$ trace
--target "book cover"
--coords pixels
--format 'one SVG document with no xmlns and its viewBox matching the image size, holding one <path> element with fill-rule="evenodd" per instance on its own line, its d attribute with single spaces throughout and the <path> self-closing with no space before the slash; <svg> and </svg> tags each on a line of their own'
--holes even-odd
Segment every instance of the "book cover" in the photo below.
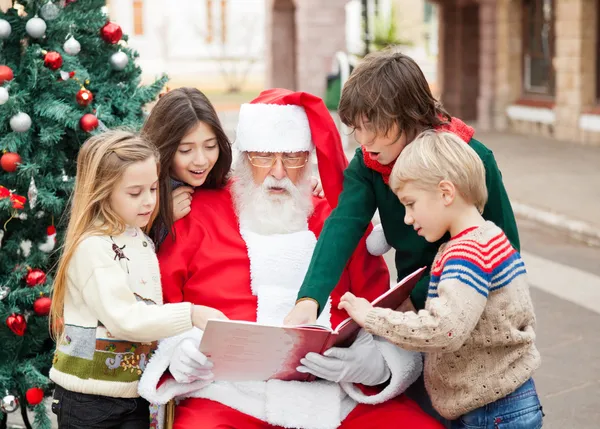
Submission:
<svg viewBox="0 0 600 429">
<path fill-rule="evenodd" d="M 262 381 L 271 379 L 309 381 L 315 378 L 309 374 L 304 374 L 296 371 L 301 359 L 309 352 L 322 353 L 331 347 L 345 347 L 350 346 L 361 328 L 349 317 L 339 324 L 335 330 L 317 325 L 289 326 L 276 326 L 260 324 L 253 322 L 229 320 L 209 320 L 200 345 L 200 351 L 210 358 L 214 365 L 213 370 L 215 380 L 226 381 Z M 371 302 L 376 307 L 396 309 L 407 299 L 425 269 L 425 266 L 412 273 L 382 295 Z"/>
</svg>

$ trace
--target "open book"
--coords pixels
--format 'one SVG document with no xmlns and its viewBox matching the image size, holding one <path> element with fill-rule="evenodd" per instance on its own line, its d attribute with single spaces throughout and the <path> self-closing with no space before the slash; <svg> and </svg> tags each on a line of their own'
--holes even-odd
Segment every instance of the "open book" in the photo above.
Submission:
<svg viewBox="0 0 600 429">
<path fill-rule="evenodd" d="M 296 368 L 300 365 L 300 360 L 309 352 L 322 353 L 332 347 L 348 347 L 355 339 L 361 328 L 349 317 L 339 324 L 335 330 L 317 325 L 283 326 L 264 325 L 253 322 L 229 320 L 208 320 L 200 346 L 200 351 L 210 358 L 214 365 L 213 370 L 215 380 L 228 381 L 262 381 L 270 379 L 308 381 L 314 380 L 314 376 L 297 372 Z M 373 306 L 394 309 L 398 308 L 408 297 L 424 271 L 425 266 L 410 274 L 385 293 L 372 301 Z"/>
</svg>

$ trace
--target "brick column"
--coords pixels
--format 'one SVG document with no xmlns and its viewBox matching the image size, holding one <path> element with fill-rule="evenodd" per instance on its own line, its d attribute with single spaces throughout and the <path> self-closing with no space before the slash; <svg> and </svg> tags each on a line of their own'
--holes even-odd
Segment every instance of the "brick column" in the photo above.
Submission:
<svg viewBox="0 0 600 429">
<path fill-rule="evenodd" d="M 497 8 L 495 0 L 481 0 L 479 8 L 479 17 L 480 57 L 479 70 L 479 94 L 477 102 L 477 122 L 479 130 L 491 130 L 493 122 L 493 103 L 495 94 L 496 54 L 496 10 Z"/>
<path fill-rule="evenodd" d="M 296 79 L 297 75 L 296 62 L 296 39 L 295 6 L 293 0 L 268 0 L 266 3 L 266 35 L 265 39 L 266 53 L 266 79 L 267 87 L 278 87 L 292 90 L 296 90 L 297 84 Z"/>
<path fill-rule="evenodd" d="M 555 109 L 556 117 L 555 136 L 559 139 L 569 140 L 578 139 L 581 133 L 578 124 L 580 114 L 595 103 L 595 62 L 597 53 L 595 45 L 597 28 L 596 21 L 596 0 L 561 0 L 556 3 L 556 53 L 554 62 L 556 73 L 556 105 Z"/>
<path fill-rule="evenodd" d="M 336 52 L 345 50 L 345 5 L 348 0 L 296 0 L 296 27 L 297 41 L 296 50 L 297 90 L 308 92 L 320 97 L 324 97 L 326 82 L 326 76 L 329 71 Z"/>
<path fill-rule="evenodd" d="M 472 120 L 477 118 L 477 99 L 479 87 L 479 41 L 478 4 L 463 4 L 453 2 L 445 2 L 440 4 L 441 9 L 440 18 L 440 34 L 439 39 L 441 55 L 441 69 L 443 76 L 442 102 L 451 115 L 459 117 L 465 120 Z"/>
<path fill-rule="evenodd" d="M 506 109 L 520 97 L 522 89 L 522 2 L 518 0 L 498 0 L 496 5 L 495 66 L 496 71 L 495 78 L 495 94 L 493 106 L 493 128 L 500 130 L 508 129 L 508 119 L 506 115 Z"/>
</svg>

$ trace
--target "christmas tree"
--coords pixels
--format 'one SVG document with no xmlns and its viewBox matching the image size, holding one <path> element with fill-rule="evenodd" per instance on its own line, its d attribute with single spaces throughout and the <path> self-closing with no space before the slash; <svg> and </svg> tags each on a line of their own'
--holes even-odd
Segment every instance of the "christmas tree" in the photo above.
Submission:
<svg viewBox="0 0 600 429">
<path fill-rule="evenodd" d="M 128 48 L 120 27 L 110 22 L 103 10 L 104 0 L 20 0 L 4 13 L 0 11 L 0 315 L 0 428 L 6 426 L 7 414 L 20 408 L 26 426 L 47 429 L 51 426 L 42 397 L 50 394 L 53 386 L 47 377 L 52 361 L 54 345 L 49 337 L 48 320 L 52 282 L 51 271 L 56 263 L 66 221 L 65 216 L 76 169 L 75 162 L 80 145 L 92 134 L 113 127 L 139 128 L 143 120 L 143 106 L 157 97 L 167 78 L 162 78 L 149 86 L 140 86 L 142 70 L 133 63 L 137 53 Z M 36 413 L 32 426 L 27 419 L 27 407 Z"/>
</svg>

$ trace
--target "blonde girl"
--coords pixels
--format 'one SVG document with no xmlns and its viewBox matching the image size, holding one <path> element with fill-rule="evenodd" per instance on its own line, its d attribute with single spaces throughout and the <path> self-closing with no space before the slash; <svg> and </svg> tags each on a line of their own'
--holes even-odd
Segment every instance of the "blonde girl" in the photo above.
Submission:
<svg viewBox="0 0 600 429">
<path fill-rule="evenodd" d="M 134 429 L 149 428 L 149 404 L 137 395 L 138 381 L 159 339 L 179 334 L 196 326 L 203 329 L 208 318 L 224 317 L 219 311 L 186 303 L 163 305 L 158 263 L 151 240 L 145 235 L 157 213 L 159 156 L 153 146 L 138 135 L 125 131 L 109 131 L 90 138 L 83 145 L 78 156 L 77 171 L 65 241 L 54 282 L 50 323 L 57 346 L 50 377 L 57 385 L 52 408 L 58 417 L 59 428 L 121 428 Z"/>
</svg>

